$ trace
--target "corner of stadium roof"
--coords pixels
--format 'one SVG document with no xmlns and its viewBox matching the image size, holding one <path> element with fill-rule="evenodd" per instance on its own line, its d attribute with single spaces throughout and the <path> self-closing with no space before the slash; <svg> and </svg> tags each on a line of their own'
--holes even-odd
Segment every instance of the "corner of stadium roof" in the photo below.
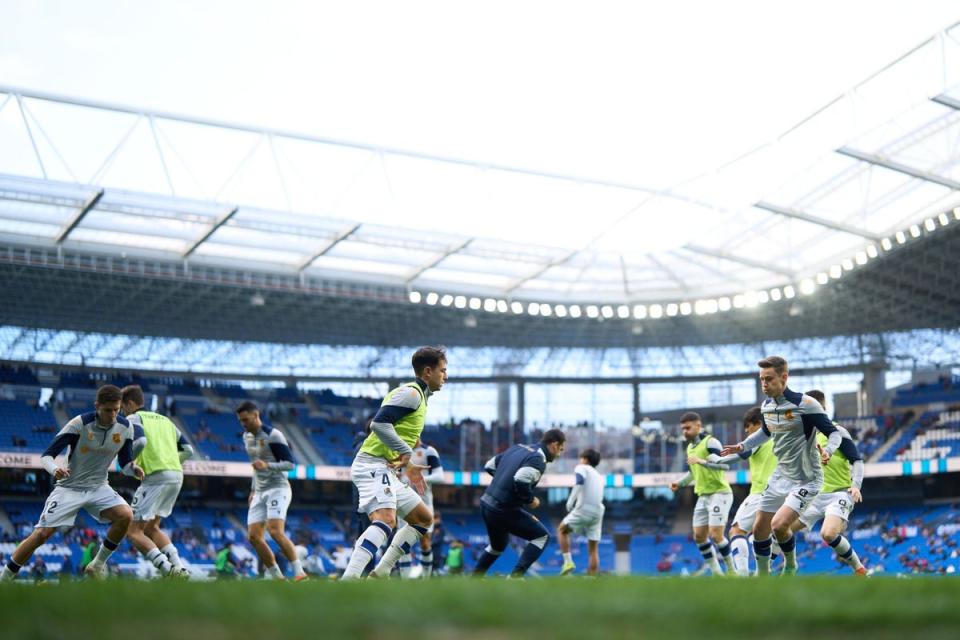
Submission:
<svg viewBox="0 0 960 640">
<path fill-rule="evenodd" d="M 915 310 L 932 306 L 926 279 L 957 279 L 939 261 L 956 241 L 960 217 L 960 157 L 951 143 L 960 135 L 960 25 L 934 35 L 770 142 L 712 171 L 667 190 L 585 176 L 571 176 L 190 117 L 0 86 L 0 268 L 21 283 L 12 300 L 32 299 L 4 320 L 9 325 L 293 343 L 417 344 L 424 327 L 450 343 L 514 346 L 656 347 L 891 331 L 949 325 L 952 299 L 922 318 L 897 316 L 889 299 L 905 300 Z M 82 289 L 110 286 L 143 303 L 145 311 L 117 327 L 82 308 Z M 500 233 L 482 221 L 530 215 L 561 222 Z M 458 211 L 474 221 L 475 235 L 442 223 L 448 211 Z M 157 295 L 177 303 L 173 310 L 151 301 Z M 243 309 L 243 321 L 225 317 Z M 482 202 L 463 194 L 486 193 Z"/>
</svg>

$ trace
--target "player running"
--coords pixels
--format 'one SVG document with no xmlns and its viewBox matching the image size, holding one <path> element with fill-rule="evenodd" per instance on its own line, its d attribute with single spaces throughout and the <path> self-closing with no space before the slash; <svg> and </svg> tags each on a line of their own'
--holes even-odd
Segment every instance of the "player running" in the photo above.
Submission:
<svg viewBox="0 0 960 640">
<path fill-rule="evenodd" d="M 127 536 L 136 549 L 165 576 L 188 577 L 189 573 L 181 562 L 178 550 L 167 535 L 160 527 L 162 519 L 169 516 L 178 497 L 183 483 L 182 462 L 194 454 L 193 448 L 170 419 L 162 415 L 144 409 L 144 393 L 139 385 L 129 385 L 122 389 L 121 408 L 131 424 L 142 429 L 147 439 L 147 444 L 136 458 L 137 463 L 144 471 L 145 476 L 133 497 L 133 521 L 128 529 Z"/>
<path fill-rule="evenodd" d="M 720 462 L 721 444 L 716 438 L 702 430 L 701 416 L 694 412 L 686 412 L 681 417 L 681 430 L 687 445 L 687 460 L 690 468 L 687 474 L 678 481 L 671 483 L 670 488 L 675 492 L 693 482 L 697 500 L 693 515 L 693 535 L 703 557 L 706 568 L 716 575 L 722 575 L 723 571 L 713 549 L 714 542 L 729 570 L 734 570 L 730 556 L 731 547 L 724 533 L 733 499 L 732 490 L 724 475 L 729 466 Z"/>
<path fill-rule="evenodd" d="M 549 532 L 539 520 L 522 507 L 537 509 L 540 503 L 533 491 L 545 471 L 546 464 L 557 458 L 564 451 L 565 435 L 560 429 L 552 429 L 545 432 L 538 445 L 519 444 L 492 458 L 485 465 L 485 470 L 494 477 L 481 499 L 481 513 L 488 532 L 489 543 L 475 566 L 474 575 L 484 575 L 507 547 L 510 534 L 528 541 L 511 574 L 514 578 L 522 576 L 541 555 L 549 539 Z"/>
<path fill-rule="evenodd" d="M 861 489 L 864 471 L 864 463 L 848 430 L 839 424 L 834 424 L 843 437 L 839 448 L 824 466 L 824 480 L 821 492 L 806 509 L 792 527 L 794 533 L 806 528 L 812 530 L 818 521 L 824 519 L 819 532 L 824 542 L 834 549 L 838 559 L 851 567 L 857 576 L 865 576 L 867 572 L 848 539 L 843 535 L 855 505 L 862 501 Z M 811 390 L 805 394 L 814 398 L 826 407 L 824 393 L 818 390 Z M 818 447 L 826 446 L 826 438 L 821 434 L 817 434 Z"/>
<path fill-rule="evenodd" d="M 734 463 L 744 459 L 748 460 L 751 483 L 750 493 L 739 506 L 730 529 L 731 557 L 735 573 L 741 576 L 749 575 L 750 546 L 748 537 L 753 528 L 756 515 L 759 508 L 762 493 L 766 487 L 769 479 L 776 466 L 777 460 L 773 453 L 773 441 L 769 440 L 755 449 L 722 457 L 719 462 L 723 464 Z M 744 429 L 748 437 L 761 428 L 763 423 L 760 407 L 753 407 L 746 412 L 743 419 Z"/>
<path fill-rule="evenodd" d="M 247 520 L 249 541 L 254 548 L 264 568 L 264 579 L 285 579 L 264 536 L 265 527 L 290 564 L 297 582 L 307 577 L 293 544 L 285 533 L 286 514 L 292 498 L 292 492 L 287 473 L 296 466 L 286 439 L 280 431 L 262 422 L 258 406 L 250 400 L 243 402 L 236 410 L 237 417 L 244 429 L 243 442 L 253 468 L 253 474 Z"/>
<path fill-rule="evenodd" d="M 351 476 L 359 494 L 358 511 L 367 513 L 371 523 L 358 538 L 342 579 L 357 579 L 392 534 L 398 515 L 409 525 L 399 530 L 379 563 L 371 573 L 371 577 L 388 577 L 400 557 L 408 553 L 417 540 L 426 534 L 433 521 L 433 513 L 417 493 L 426 490 L 421 466 L 412 461 L 413 445 L 417 442 L 424 427 L 429 396 L 441 389 L 447 378 L 447 362 L 444 348 L 422 347 L 413 354 L 412 365 L 417 380 L 391 390 L 384 399 L 371 424 L 371 432 L 362 445 L 351 467 Z M 404 471 L 412 487 L 399 481 L 398 471 Z"/>
<path fill-rule="evenodd" d="M 567 513 L 558 528 L 557 535 L 563 559 L 561 575 L 567 575 L 573 572 L 576 566 L 572 559 L 570 534 L 575 533 L 586 536 L 588 545 L 588 575 L 597 575 L 599 568 L 599 545 L 605 508 L 603 502 L 604 479 L 596 468 L 601 458 L 599 452 L 593 449 L 586 449 L 580 454 L 579 463 L 575 468 L 575 484 L 566 502 Z"/>
<path fill-rule="evenodd" d="M 775 536 L 784 556 L 784 574 L 791 574 L 797 571 L 794 535 L 791 530 L 792 525 L 820 491 L 823 481 L 822 462 L 827 462 L 840 445 L 842 436 L 827 417 L 820 403 L 812 397 L 792 391 L 786 386 L 789 373 L 786 360 L 778 356 L 771 356 L 758 361 L 761 389 L 767 397 L 761 407 L 763 426 L 740 443 L 726 446 L 722 455 L 752 450 L 773 437 L 773 452 L 778 462 L 761 497 L 759 508 L 754 524 L 754 547 L 758 575 L 770 575 L 771 531 Z M 827 437 L 827 442 L 820 453 L 814 433 L 815 429 Z"/>
<path fill-rule="evenodd" d="M 418 468 L 425 468 L 427 472 L 422 474 L 424 483 L 421 497 L 429 510 L 433 513 L 433 485 L 442 483 L 445 478 L 438 451 L 430 445 L 424 445 L 421 440 L 418 440 L 411 456 L 411 463 Z M 432 535 L 434 528 L 432 521 L 425 534 L 420 537 L 420 563 L 422 571 L 421 577 L 428 578 L 432 576 L 433 564 Z M 412 551 L 405 554 L 397 564 L 402 578 L 409 577 L 412 564 Z M 409 482 L 404 472 L 404 478 Z M 405 520 L 403 526 L 407 526 Z"/>
<path fill-rule="evenodd" d="M 111 523 L 97 554 L 83 571 L 94 579 L 106 576 L 106 562 L 126 535 L 133 517 L 131 507 L 108 483 L 108 472 L 117 458 L 124 474 L 143 480 L 144 472 L 134 461 L 134 452 L 147 444 L 141 428 L 130 425 L 127 419 L 119 415 L 121 406 L 121 390 L 114 385 L 104 385 L 96 392 L 95 411 L 74 417 L 60 431 L 41 457 L 41 464 L 56 480 L 56 485 L 46 501 L 38 523 L 32 533 L 18 545 L 0 574 L 0 580 L 12 581 L 37 549 L 45 543 L 59 528 L 72 526 L 80 509 L 85 509 L 98 521 Z M 55 458 L 68 448 L 67 467 L 59 466 Z"/>
</svg>

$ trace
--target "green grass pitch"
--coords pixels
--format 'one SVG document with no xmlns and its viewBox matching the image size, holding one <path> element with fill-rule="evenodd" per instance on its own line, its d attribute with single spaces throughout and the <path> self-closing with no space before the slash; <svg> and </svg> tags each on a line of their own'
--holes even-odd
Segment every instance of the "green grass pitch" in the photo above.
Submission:
<svg viewBox="0 0 960 640">
<path fill-rule="evenodd" d="M 748 579 L 724 578 L 563 578 L 511 581 L 500 578 L 337 583 L 321 579 L 297 584 L 256 581 L 199 583 L 115 581 L 33 585 L 15 584 L 0 587 L 0 618 L 5 638 L 87 638 L 136 640 L 194 638 L 213 640 L 232 638 L 527 638 L 538 640 L 557 638 L 703 638 L 803 638 L 935 639 L 960 637 L 960 582 L 946 578 L 800 577 L 790 578 Z"/>
</svg>

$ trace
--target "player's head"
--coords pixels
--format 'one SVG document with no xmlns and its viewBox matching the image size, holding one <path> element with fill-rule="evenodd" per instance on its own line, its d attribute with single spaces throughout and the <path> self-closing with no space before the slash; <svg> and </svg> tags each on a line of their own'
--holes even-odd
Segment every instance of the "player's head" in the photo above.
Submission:
<svg viewBox="0 0 960 640">
<path fill-rule="evenodd" d="M 447 380 L 447 359 L 444 347 L 425 346 L 418 349 L 412 356 L 412 366 L 417 378 L 424 381 L 432 392 L 439 391 Z"/>
<path fill-rule="evenodd" d="M 121 392 L 121 408 L 126 415 L 130 415 L 144 406 L 145 402 L 144 394 L 142 388 L 138 385 L 128 385 L 123 388 Z"/>
<path fill-rule="evenodd" d="M 550 429 L 544 433 L 541 439 L 541 443 L 545 449 L 548 462 L 552 461 L 561 455 L 565 446 L 565 434 L 560 429 Z"/>
<path fill-rule="evenodd" d="M 593 467 L 597 467 L 601 458 L 600 453 L 594 449 L 585 449 L 580 454 L 580 459 L 583 463 Z"/>
<path fill-rule="evenodd" d="M 825 394 L 821 390 L 813 389 L 805 392 L 805 394 L 817 400 L 824 409 L 826 410 Z"/>
<path fill-rule="evenodd" d="M 688 411 L 681 416 L 680 421 L 681 432 L 686 441 L 691 441 L 700 434 L 702 427 L 702 422 L 701 417 L 697 412 Z"/>
<path fill-rule="evenodd" d="M 785 359 L 779 356 L 768 356 L 757 363 L 760 368 L 759 378 L 762 391 L 768 397 L 775 398 L 781 395 L 786 387 L 789 372 L 787 362 Z"/>
<path fill-rule="evenodd" d="M 104 426 L 109 426 L 115 423 L 121 407 L 122 394 L 120 389 L 113 385 L 104 385 L 99 388 L 96 396 L 95 405 L 99 423 Z"/>
<path fill-rule="evenodd" d="M 262 425 L 260 419 L 259 408 L 253 401 L 247 400 L 242 403 L 237 407 L 236 412 L 239 421 L 245 430 L 252 433 L 256 433 Z"/>
<path fill-rule="evenodd" d="M 758 407 L 754 407 L 745 412 L 743 419 L 743 424 L 745 432 L 749 435 L 761 428 L 763 424 L 761 409 Z"/>
</svg>

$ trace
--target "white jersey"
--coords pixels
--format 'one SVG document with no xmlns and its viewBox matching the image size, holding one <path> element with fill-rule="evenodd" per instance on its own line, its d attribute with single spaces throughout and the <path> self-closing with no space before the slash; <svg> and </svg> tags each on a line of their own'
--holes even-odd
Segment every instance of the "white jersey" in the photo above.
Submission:
<svg viewBox="0 0 960 640">
<path fill-rule="evenodd" d="M 267 463 L 267 469 L 254 471 L 252 489 L 259 492 L 277 488 L 289 488 L 288 472 L 295 467 L 292 455 L 285 438 L 281 432 L 263 423 L 260 429 L 256 435 L 246 431 L 243 434 L 244 447 L 251 461 L 261 460 Z"/>
<path fill-rule="evenodd" d="M 432 484 L 443 483 L 443 471 L 438 452 L 434 447 L 422 444 L 414 449 L 411 455 L 411 463 L 427 468 L 421 470 L 426 484 L 426 488 L 422 496 L 423 501 L 431 508 L 433 503 Z"/>
<path fill-rule="evenodd" d="M 786 389 L 778 398 L 767 398 L 761 408 L 764 427 L 748 437 L 745 443 L 752 445 L 745 448 L 753 448 L 772 436 L 774 442 L 773 453 L 778 459 L 777 473 L 782 477 L 798 482 L 822 482 L 823 474 L 815 434 L 817 430 L 828 436 L 828 449 L 831 454 L 840 446 L 841 436 L 818 401 L 812 397 Z"/>
<path fill-rule="evenodd" d="M 570 496 L 573 500 L 573 504 L 568 504 L 569 510 L 579 509 L 588 512 L 595 513 L 603 510 L 604 477 L 592 466 L 584 464 L 579 464 L 574 469 L 576 485 Z"/>
</svg>

